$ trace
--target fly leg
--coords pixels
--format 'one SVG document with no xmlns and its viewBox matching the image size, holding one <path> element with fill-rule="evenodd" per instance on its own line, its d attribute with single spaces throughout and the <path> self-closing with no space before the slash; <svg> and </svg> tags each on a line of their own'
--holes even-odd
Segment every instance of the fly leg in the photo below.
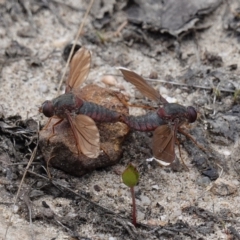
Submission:
<svg viewBox="0 0 240 240">
<path fill-rule="evenodd" d="M 49 164 L 51 160 L 55 157 L 57 156 L 55 155 L 52 156 L 51 155 L 47 161 L 46 165 L 46 169 L 47 175 L 49 179 L 52 179 L 51 173 L 49 168 Z"/>
<path fill-rule="evenodd" d="M 197 147 L 203 151 L 203 152 L 208 153 L 208 152 L 202 145 L 198 144 L 196 140 L 189 134 L 182 129 L 180 128 L 179 127 L 178 131 L 191 140 Z"/>
<path fill-rule="evenodd" d="M 115 94 L 115 95 L 118 99 L 124 106 L 128 108 L 129 107 L 144 108 L 142 109 L 154 110 L 154 108 L 150 106 L 142 105 L 133 104 L 129 104 L 125 98 L 124 95 L 116 93 Z"/>
<path fill-rule="evenodd" d="M 42 129 L 42 130 L 46 130 L 48 127 L 50 123 L 53 118 L 59 118 L 55 116 L 54 116 L 50 118 L 49 119 L 47 123 Z"/>
<path fill-rule="evenodd" d="M 180 144 L 177 138 L 177 130 L 180 131 L 179 123 L 179 119 L 175 119 L 174 133 L 176 142 L 177 146 L 178 144 L 179 155 L 182 162 L 186 170 L 187 169 L 189 172 L 189 169 L 185 163 L 182 157 L 180 146 Z"/>
<path fill-rule="evenodd" d="M 42 129 L 42 130 L 46 130 L 48 127 L 53 117 L 49 118 L 47 123 Z"/>
<path fill-rule="evenodd" d="M 49 144 L 50 137 L 51 139 L 55 134 L 55 127 L 63 121 L 65 119 L 60 119 L 60 120 L 53 124 L 52 127 L 52 132 L 50 136 L 49 136 L 47 140 L 48 144 Z"/>
<path fill-rule="evenodd" d="M 183 164 L 185 169 L 189 171 L 189 169 L 185 163 L 185 162 L 182 157 L 180 146 L 180 144 L 178 140 L 179 139 L 176 139 L 176 143 L 178 147 L 180 159 L 181 159 L 182 163 Z"/>
</svg>

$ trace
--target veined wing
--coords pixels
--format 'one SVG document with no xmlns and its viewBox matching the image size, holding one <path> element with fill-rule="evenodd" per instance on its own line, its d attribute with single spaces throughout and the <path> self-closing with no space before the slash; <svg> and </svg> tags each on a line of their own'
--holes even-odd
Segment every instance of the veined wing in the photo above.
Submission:
<svg viewBox="0 0 240 240">
<path fill-rule="evenodd" d="M 67 117 L 69 121 L 76 140 L 77 141 L 77 145 L 78 151 L 83 153 L 85 155 L 90 158 L 96 158 L 99 156 L 100 150 L 100 137 L 98 129 L 94 121 L 89 117 L 85 115 L 77 115 L 77 116 L 73 118 L 69 115 L 67 115 Z"/>
<path fill-rule="evenodd" d="M 161 103 L 167 103 L 166 99 L 162 97 L 158 91 L 157 91 L 146 82 L 141 76 L 134 72 L 126 68 L 121 67 L 117 68 L 122 72 L 123 75 L 125 80 L 131 83 L 145 96 L 152 100 L 157 102 L 161 101 Z"/>
<path fill-rule="evenodd" d="M 90 51 L 82 47 L 75 53 L 71 61 L 70 66 L 70 71 L 67 82 L 66 83 L 66 89 L 65 91 L 66 93 L 71 91 L 75 89 L 78 89 L 81 84 L 85 81 L 88 75 L 90 70 L 91 60 L 91 55 Z"/>
<path fill-rule="evenodd" d="M 174 130 L 172 129 L 167 125 L 161 125 L 163 126 L 159 126 L 154 132 L 153 137 L 153 155 L 156 159 L 161 160 L 165 163 L 170 164 L 174 161 L 175 157 L 175 148 L 174 150 L 175 144 L 175 139 Z"/>
</svg>

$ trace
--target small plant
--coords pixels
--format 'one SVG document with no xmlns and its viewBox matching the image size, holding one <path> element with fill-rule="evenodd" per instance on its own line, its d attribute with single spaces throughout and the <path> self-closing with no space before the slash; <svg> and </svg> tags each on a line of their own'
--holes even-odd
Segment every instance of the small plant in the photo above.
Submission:
<svg viewBox="0 0 240 240">
<path fill-rule="evenodd" d="M 234 102 L 237 102 L 239 100 L 240 96 L 240 91 L 238 88 L 236 91 L 235 89 L 234 96 Z"/>
<path fill-rule="evenodd" d="M 127 167 L 122 174 L 122 179 L 124 184 L 130 188 L 132 199 L 132 222 L 134 226 L 136 226 L 137 220 L 135 196 L 134 190 L 134 186 L 136 186 L 139 180 L 139 173 L 137 169 L 130 163 Z"/>
</svg>

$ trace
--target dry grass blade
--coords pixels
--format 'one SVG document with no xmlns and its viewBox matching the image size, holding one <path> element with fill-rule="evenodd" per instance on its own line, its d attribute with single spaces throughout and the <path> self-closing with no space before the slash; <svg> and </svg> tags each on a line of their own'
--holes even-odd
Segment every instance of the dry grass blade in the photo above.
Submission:
<svg viewBox="0 0 240 240">
<path fill-rule="evenodd" d="M 157 83 L 170 84 L 174 86 L 178 86 L 182 87 L 191 88 L 207 90 L 211 91 L 215 90 L 211 87 L 209 87 L 198 85 L 190 84 L 186 84 L 178 82 L 164 80 L 158 79 L 151 79 L 147 77 L 142 77 L 147 81 L 153 82 Z M 223 88 L 218 88 L 218 89 L 219 92 L 234 93 L 232 94 L 236 93 L 236 90 L 232 90 Z M 118 74 L 109 74 L 109 75 L 118 77 L 122 77 L 122 75 Z"/>
<path fill-rule="evenodd" d="M 91 2 L 89 4 L 86 12 L 83 19 L 78 31 L 77 35 L 74 41 L 74 44 L 73 45 L 67 61 L 62 77 L 58 87 L 57 95 L 59 95 L 59 93 L 61 86 L 63 82 L 63 80 L 66 74 L 67 68 L 69 65 L 70 61 L 72 58 L 73 52 L 75 48 L 77 41 L 81 33 L 87 17 L 88 17 L 90 11 L 93 4 L 94 0 L 91 0 Z"/>
<path fill-rule="evenodd" d="M 36 155 L 38 147 L 39 140 L 39 136 L 38 139 L 38 140 L 36 145 L 33 151 L 30 159 L 26 167 L 20 183 L 18 189 L 16 196 L 14 200 L 13 206 L 15 206 L 17 202 L 18 198 L 20 194 L 20 191 L 22 187 L 24 180 L 29 169 L 29 168 L 31 165 Z M 11 224 L 11 222 L 13 215 L 13 211 L 10 216 L 10 220 L 7 227 L 4 238 L 6 239 L 7 237 L 8 230 Z M 40 125 L 38 121 L 38 133 L 40 128 L 39 125 L 40 127 Z"/>
</svg>

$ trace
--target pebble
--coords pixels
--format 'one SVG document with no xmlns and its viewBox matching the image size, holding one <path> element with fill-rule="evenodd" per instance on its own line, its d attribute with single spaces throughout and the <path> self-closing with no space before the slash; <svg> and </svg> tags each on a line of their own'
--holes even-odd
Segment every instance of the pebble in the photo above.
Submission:
<svg viewBox="0 0 240 240">
<path fill-rule="evenodd" d="M 211 182 L 211 180 L 207 177 L 206 176 L 202 177 L 201 176 L 197 178 L 196 183 L 200 186 L 204 187 L 208 186 Z"/>
<path fill-rule="evenodd" d="M 38 181 L 36 185 L 38 188 L 43 186 L 43 182 L 42 181 Z"/>
<path fill-rule="evenodd" d="M 176 98 L 166 97 L 166 100 L 170 103 L 177 103 L 177 99 Z"/>
<path fill-rule="evenodd" d="M 0 27 L 0 38 L 4 38 L 6 35 L 6 30 L 4 28 Z"/>
<path fill-rule="evenodd" d="M 109 240 L 117 240 L 117 238 L 113 237 L 109 237 Z"/>
<path fill-rule="evenodd" d="M 111 86 L 117 86 L 117 82 L 116 78 L 110 75 L 105 75 L 107 76 L 103 76 L 101 80 L 104 84 Z"/>
<path fill-rule="evenodd" d="M 237 191 L 237 186 L 230 181 L 227 180 L 222 178 L 218 178 L 213 184 L 213 185 L 210 190 L 213 194 L 221 196 L 225 196 L 233 194 Z"/>
<path fill-rule="evenodd" d="M 202 174 L 208 177 L 212 180 L 216 180 L 219 176 L 218 171 L 217 169 L 213 167 L 209 167 L 209 168 L 203 171 L 202 170 Z"/>
<path fill-rule="evenodd" d="M 179 88 L 178 87 L 175 91 L 175 94 L 178 95 L 182 93 L 182 90 Z"/>
<path fill-rule="evenodd" d="M 144 205 L 150 205 L 151 201 L 149 198 L 149 197 L 142 195 L 141 198 L 141 203 Z"/>
<path fill-rule="evenodd" d="M 144 220 L 145 219 L 145 215 L 142 211 L 138 210 L 137 211 L 137 221 L 139 222 Z"/>
<path fill-rule="evenodd" d="M 15 205 L 13 207 L 13 213 L 15 213 L 16 214 L 19 210 L 20 209 L 19 206 Z"/>
<path fill-rule="evenodd" d="M 135 98 L 138 99 L 143 99 L 144 97 L 144 96 L 140 91 L 136 90 L 135 91 Z"/>
<path fill-rule="evenodd" d="M 158 73 L 155 71 L 151 71 L 149 75 L 149 78 L 152 79 L 157 79 L 158 77 Z"/>
<path fill-rule="evenodd" d="M 106 239 L 104 234 L 98 234 L 98 239 L 106 240 L 104 239 Z"/>
<path fill-rule="evenodd" d="M 49 89 L 47 85 L 45 84 L 40 84 L 39 88 L 40 92 L 45 93 L 49 92 Z"/>
<path fill-rule="evenodd" d="M 202 97 L 195 99 L 195 103 L 199 106 L 203 106 L 203 105 L 207 104 L 207 98 L 200 98 Z"/>
<path fill-rule="evenodd" d="M 42 216 L 43 216 L 48 219 L 53 219 L 54 217 L 54 213 L 50 208 L 46 208 L 40 207 L 38 210 L 41 212 Z"/>
<path fill-rule="evenodd" d="M 143 115 L 147 112 L 143 109 L 141 108 L 130 108 L 129 110 L 129 114 L 132 115 L 136 116 Z"/>
<path fill-rule="evenodd" d="M 63 48 L 69 41 L 65 38 L 61 38 L 52 42 L 52 46 L 58 48 Z"/>
<path fill-rule="evenodd" d="M 229 82 L 225 83 L 223 87 L 228 90 L 235 90 L 236 89 L 233 83 L 232 82 Z"/>
<path fill-rule="evenodd" d="M 159 190 L 160 189 L 158 185 L 152 185 L 152 189 L 155 190 Z"/>
<path fill-rule="evenodd" d="M 103 189 L 98 185 L 97 184 L 93 186 L 93 187 L 96 192 L 99 192 Z"/>
<path fill-rule="evenodd" d="M 180 216 L 181 218 L 182 212 L 181 210 L 177 210 L 175 211 L 171 214 L 171 217 L 175 219 L 179 219 Z"/>
<path fill-rule="evenodd" d="M 169 94 L 169 90 L 163 86 L 160 86 L 159 89 L 160 94 L 163 95 L 168 95 Z"/>
<path fill-rule="evenodd" d="M 65 217 L 70 218 L 74 218 L 78 216 L 78 214 L 73 212 L 70 212 L 66 214 Z"/>
</svg>

